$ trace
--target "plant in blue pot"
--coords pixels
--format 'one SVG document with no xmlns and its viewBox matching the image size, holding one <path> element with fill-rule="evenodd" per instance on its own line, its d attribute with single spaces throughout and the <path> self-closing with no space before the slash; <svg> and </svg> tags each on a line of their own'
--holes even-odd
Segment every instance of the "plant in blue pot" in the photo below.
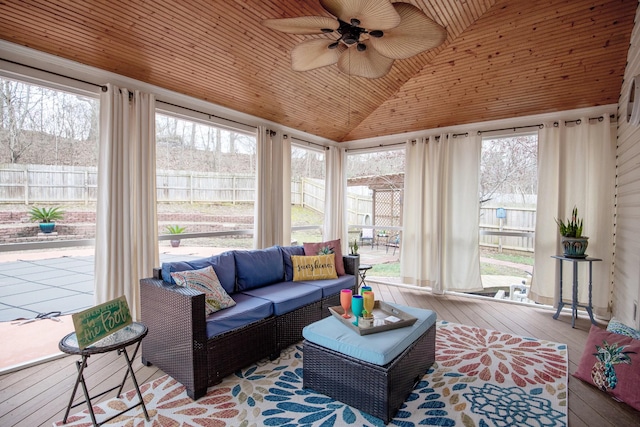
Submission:
<svg viewBox="0 0 640 427">
<path fill-rule="evenodd" d="M 557 219 L 555 220 L 558 226 L 559 231 L 562 237 L 561 241 L 563 246 L 564 256 L 575 258 L 584 258 L 588 255 L 585 254 L 588 244 L 588 237 L 583 236 L 583 220 L 578 217 L 578 211 L 576 206 L 574 206 L 571 217 L 565 221 Z"/>
<path fill-rule="evenodd" d="M 40 230 L 44 233 L 50 233 L 54 231 L 55 225 L 55 221 L 62 220 L 64 213 L 60 207 L 53 207 L 49 208 L 43 207 L 32 207 L 29 212 L 30 217 L 30 221 L 35 222 L 39 222 Z"/>
</svg>

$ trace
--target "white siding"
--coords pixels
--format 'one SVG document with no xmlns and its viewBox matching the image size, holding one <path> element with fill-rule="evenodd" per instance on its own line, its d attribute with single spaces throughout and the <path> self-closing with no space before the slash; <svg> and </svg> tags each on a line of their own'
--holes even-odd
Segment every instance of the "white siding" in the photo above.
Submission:
<svg viewBox="0 0 640 427">
<path fill-rule="evenodd" d="M 623 84 L 621 90 L 618 111 L 617 154 L 616 224 L 613 305 L 613 315 L 624 323 L 640 327 L 640 314 L 636 313 L 634 319 L 634 304 L 638 304 L 640 297 L 640 126 L 632 126 L 627 123 L 627 106 L 629 98 L 628 93 L 634 76 L 640 75 L 640 7 L 636 11 L 635 24 L 631 38 Z M 635 98 L 635 103 L 640 105 L 640 99 Z"/>
</svg>

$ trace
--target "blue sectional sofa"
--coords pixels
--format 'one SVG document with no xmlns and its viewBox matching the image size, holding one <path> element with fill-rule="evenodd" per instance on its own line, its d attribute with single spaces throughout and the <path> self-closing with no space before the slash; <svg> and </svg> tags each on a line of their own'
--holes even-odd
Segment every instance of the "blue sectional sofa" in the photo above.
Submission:
<svg viewBox="0 0 640 427">
<path fill-rule="evenodd" d="M 215 256 L 189 261 L 166 263 L 154 270 L 153 277 L 140 280 L 141 302 L 141 321 L 147 325 L 149 331 L 142 343 L 142 362 L 147 365 L 154 364 L 185 386 L 190 397 L 196 400 L 206 393 L 207 387 L 219 383 L 226 376 L 265 357 L 276 358 L 282 349 L 302 340 L 302 328 L 329 315 L 328 307 L 338 305 L 340 290 L 348 288 L 357 291 L 358 256 L 343 256 L 346 275 L 331 279 L 293 282 L 292 255 L 304 255 L 303 246 L 275 246 L 267 249 L 229 251 Z M 201 269 L 212 265 L 222 286 L 235 302 L 234 306 L 206 315 L 204 294 L 191 288 L 178 286 L 171 276 L 172 272 Z"/>
</svg>

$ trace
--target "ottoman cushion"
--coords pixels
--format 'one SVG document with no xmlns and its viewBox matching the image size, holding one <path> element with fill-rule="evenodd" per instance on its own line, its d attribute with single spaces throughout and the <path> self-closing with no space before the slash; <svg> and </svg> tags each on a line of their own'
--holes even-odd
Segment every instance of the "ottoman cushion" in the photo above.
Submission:
<svg viewBox="0 0 640 427">
<path fill-rule="evenodd" d="M 416 322 L 411 326 L 362 336 L 347 327 L 338 319 L 333 316 L 328 317 L 305 327 L 302 333 L 305 339 L 316 344 L 363 361 L 382 366 L 388 364 L 435 324 L 437 317 L 436 313 L 430 310 L 390 304 L 417 318 Z"/>
</svg>

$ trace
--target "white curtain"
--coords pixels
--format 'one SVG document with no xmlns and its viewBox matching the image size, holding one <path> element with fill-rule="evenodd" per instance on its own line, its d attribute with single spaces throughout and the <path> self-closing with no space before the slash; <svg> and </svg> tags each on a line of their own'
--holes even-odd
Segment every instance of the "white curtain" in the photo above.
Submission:
<svg viewBox="0 0 640 427">
<path fill-rule="evenodd" d="M 256 148 L 257 165 L 256 170 L 256 194 L 254 224 L 254 248 L 266 248 L 271 246 L 284 244 L 284 209 L 283 205 L 284 195 L 283 170 L 284 166 L 283 155 L 284 151 L 282 133 L 272 131 L 261 126 L 257 129 Z M 287 191 L 290 191 L 290 183 Z"/>
<path fill-rule="evenodd" d="M 282 176 L 283 192 L 282 203 L 283 207 L 282 218 L 282 241 L 285 246 L 291 244 L 291 192 L 292 188 L 291 183 L 291 139 L 285 135 L 282 140 Z"/>
<path fill-rule="evenodd" d="M 441 240 L 440 225 L 441 220 L 438 199 L 442 193 L 432 190 L 440 187 L 440 174 L 438 169 L 431 166 L 439 164 L 429 159 L 439 156 L 438 152 L 442 146 L 437 143 L 435 136 L 407 142 L 403 213 L 403 227 L 400 256 L 401 274 L 401 282 L 432 288 L 434 292 L 442 293 L 441 276 Z M 439 138 L 447 138 L 443 135 Z"/>
<path fill-rule="evenodd" d="M 347 184 L 346 175 L 346 152 L 343 148 L 337 147 L 328 147 L 326 160 L 325 212 L 323 234 L 324 240 L 332 240 L 340 238 L 341 240 L 343 254 L 347 253 L 348 245 L 346 201 L 346 188 Z"/>
<path fill-rule="evenodd" d="M 580 119 L 580 123 L 565 125 L 561 120 L 556 127 L 549 123 L 539 132 L 538 149 L 538 200 L 535 235 L 535 263 L 531 292 L 537 302 L 556 305 L 559 297 L 558 261 L 549 257 L 562 253 L 559 235 L 555 219 L 560 218 L 564 220 L 569 217 L 574 206 L 578 207 L 578 215 L 584 219 L 584 235 L 589 237 L 588 256 L 604 260 L 593 264 L 593 298 L 594 314 L 608 319 L 612 275 L 614 203 L 615 181 L 615 129 L 611 127 L 610 118 L 606 115 L 600 120 Z M 588 263 L 579 263 L 579 300 L 582 305 L 588 302 Z M 572 264 L 564 262 L 563 297 L 567 302 L 571 300 Z"/>
<path fill-rule="evenodd" d="M 444 221 L 443 225 L 442 272 L 444 290 L 469 292 L 482 290 L 479 255 L 479 185 L 481 150 L 481 138 L 473 131 L 474 136 L 449 134 L 449 138 L 445 146 L 444 161 L 445 159 L 444 184 L 439 190 L 444 192 L 443 201 Z"/>
<path fill-rule="evenodd" d="M 157 219 L 156 210 L 155 95 L 129 91 L 109 84 L 108 91 L 101 93 L 99 162 L 95 262 L 95 300 L 97 305 L 125 294 L 134 319 L 138 318 L 140 305 L 139 292 L 139 279 L 152 275 L 152 269 L 159 265 Z"/>
<path fill-rule="evenodd" d="M 401 275 L 403 282 L 423 286 L 431 286 L 433 293 L 441 293 L 447 290 L 460 291 L 472 291 L 481 290 L 479 254 L 479 174 L 481 138 L 449 134 L 407 143 L 404 202 L 403 231 L 401 257 Z"/>
</svg>

